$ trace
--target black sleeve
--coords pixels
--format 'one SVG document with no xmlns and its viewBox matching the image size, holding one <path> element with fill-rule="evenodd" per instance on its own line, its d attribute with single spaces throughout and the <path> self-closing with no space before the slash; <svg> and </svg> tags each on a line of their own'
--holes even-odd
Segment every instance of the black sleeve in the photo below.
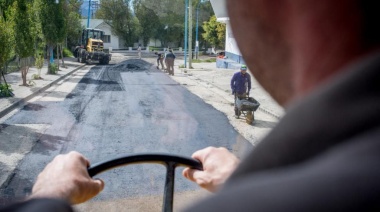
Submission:
<svg viewBox="0 0 380 212">
<path fill-rule="evenodd" d="M 73 212 L 73 210 L 70 205 L 66 202 L 62 200 L 54 199 L 32 199 L 30 200 L 13 204 L 0 209 L 0 212 L 39 212 L 44 211 L 48 212 L 52 211 L 57 212 Z"/>
</svg>

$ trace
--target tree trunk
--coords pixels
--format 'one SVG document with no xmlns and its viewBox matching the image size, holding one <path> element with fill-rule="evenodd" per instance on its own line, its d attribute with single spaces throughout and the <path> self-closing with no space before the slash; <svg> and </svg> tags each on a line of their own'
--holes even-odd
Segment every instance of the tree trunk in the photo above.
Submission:
<svg viewBox="0 0 380 212">
<path fill-rule="evenodd" d="M 22 81 L 22 85 L 24 86 L 28 86 L 27 81 L 27 74 L 29 69 L 30 61 L 30 57 L 26 57 L 28 58 L 21 58 L 20 61 L 21 71 Z"/>
<path fill-rule="evenodd" d="M 27 75 L 29 68 L 29 66 L 25 66 L 21 68 L 22 81 L 22 85 L 24 86 L 28 86 L 27 81 Z"/>
<path fill-rule="evenodd" d="M 48 45 L 47 52 L 47 57 L 48 65 L 48 69 L 47 74 L 51 74 L 50 63 L 51 65 L 51 59 L 50 61 L 51 55 L 51 49 L 50 45 Z"/>
<path fill-rule="evenodd" d="M 64 68 L 68 68 L 66 67 L 65 66 L 64 61 L 63 48 L 63 44 L 61 44 L 61 48 L 60 49 L 62 61 L 62 67 Z"/>
<path fill-rule="evenodd" d="M 59 72 L 59 44 L 57 44 L 57 65 L 58 69 L 57 69 Z"/>
</svg>

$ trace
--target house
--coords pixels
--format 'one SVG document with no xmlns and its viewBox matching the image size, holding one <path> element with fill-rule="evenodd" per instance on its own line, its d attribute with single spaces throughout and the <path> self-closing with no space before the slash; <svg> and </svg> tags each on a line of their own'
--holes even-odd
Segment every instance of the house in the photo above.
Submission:
<svg viewBox="0 0 380 212">
<path fill-rule="evenodd" d="M 104 48 L 107 49 L 118 49 L 123 48 L 118 36 L 112 34 L 111 30 L 111 26 L 104 22 L 104 20 L 100 19 L 90 19 L 90 24 L 88 28 L 94 28 L 99 29 L 105 32 L 105 34 L 103 38 L 102 39 L 104 43 Z M 82 19 L 82 26 L 83 28 L 87 28 L 87 19 Z"/>
<path fill-rule="evenodd" d="M 218 59 L 217 63 L 217 67 L 222 68 L 240 69 L 241 64 L 245 64 L 245 63 L 238 47 L 232 31 L 226 6 L 226 0 L 210 0 L 213 9 L 218 21 L 226 24 L 226 32 L 225 49 L 225 53 L 226 59 Z"/>
</svg>

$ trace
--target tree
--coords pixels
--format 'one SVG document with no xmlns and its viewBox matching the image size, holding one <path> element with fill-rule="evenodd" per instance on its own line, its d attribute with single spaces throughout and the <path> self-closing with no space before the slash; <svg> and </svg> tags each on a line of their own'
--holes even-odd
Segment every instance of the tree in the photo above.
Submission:
<svg viewBox="0 0 380 212">
<path fill-rule="evenodd" d="M 208 22 L 204 22 L 203 26 L 203 30 L 205 31 L 202 35 L 203 38 L 214 47 L 217 47 L 224 48 L 225 40 L 226 27 L 225 24 L 218 22 L 217 21 L 215 14 L 214 16 L 212 16 Z"/>
<path fill-rule="evenodd" d="M 159 18 L 161 25 L 156 31 L 156 35 L 153 37 L 160 39 L 163 46 L 168 47 L 169 43 L 174 42 L 179 47 L 184 39 L 184 22 L 185 20 L 184 1 L 172 0 L 139 0 L 147 7 L 154 11 Z"/>
<path fill-rule="evenodd" d="M 130 6 L 131 4 L 131 0 L 109 0 L 105 1 L 101 1 L 100 8 L 97 12 L 96 17 L 103 19 L 108 24 L 111 26 L 112 33 L 123 39 L 126 45 L 129 46 L 133 45 L 140 35 L 141 29 L 139 21 L 133 14 Z"/>
<path fill-rule="evenodd" d="M 12 7 L 13 1 L 12 2 L 8 1 L 4 2 L 5 1 L 0 1 L 0 47 L 1 45 L 0 52 L 0 70 L 5 82 L 4 73 L 7 62 L 12 56 L 14 52 L 14 38 L 13 25 L 14 27 L 13 17 L 12 13 L 14 13 L 14 7 Z"/>
<path fill-rule="evenodd" d="M 63 7 L 64 1 L 60 1 L 57 5 L 54 0 L 42 0 L 40 6 L 40 16 L 42 32 L 49 49 L 49 56 L 52 56 L 53 52 L 53 48 L 55 44 L 62 42 L 66 36 L 66 32 L 65 17 L 63 11 Z M 49 61 L 48 73 L 51 74 L 56 74 L 51 67 L 51 62 Z"/>
<path fill-rule="evenodd" d="M 141 28 L 141 36 L 143 39 L 143 46 L 148 45 L 150 38 L 153 38 L 158 29 L 161 25 L 158 17 L 153 10 L 146 7 L 138 1 L 135 1 L 134 8 L 135 13 L 137 18 L 138 18 Z"/>
<path fill-rule="evenodd" d="M 84 0 L 67 0 L 67 4 L 63 5 L 65 6 L 64 10 L 66 11 L 65 16 L 66 23 L 67 29 L 67 46 L 70 47 L 78 45 L 78 39 L 80 38 L 82 29 L 81 22 L 81 16 L 79 12 L 80 10 L 80 6 L 82 5 L 83 1 Z"/>
<path fill-rule="evenodd" d="M 20 68 L 22 79 L 22 85 L 27 86 L 26 78 L 29 68 L 31 64 L 31 57 L 33 57 L 35 53 L 35 40 L 36 34 L 33 30 L 33 26 L 32 15 L 33 15 L 32 8 L 32 1 L 31 3 L 24 0 L 17 0 L 16 5 L 15 21 L 14 30 L 15 42 L 16 40 L 15 51 L 18 56 L 19 56 L 21 69 Z"/>
</svg>

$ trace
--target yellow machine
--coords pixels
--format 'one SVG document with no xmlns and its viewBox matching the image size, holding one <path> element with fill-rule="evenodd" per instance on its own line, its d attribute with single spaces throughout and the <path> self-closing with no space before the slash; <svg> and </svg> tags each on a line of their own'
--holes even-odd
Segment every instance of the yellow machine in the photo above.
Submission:
<svg viewBox="0 0 380 212">
<path fill-rule="evenodd" d="M 83 29 L 80 45 L 75 48 L 74 54 L 77 59 L 78 57 L 78 62 L 85 63 L 91 61 L 99 61 L 100 64 L 108 64 L 111 59 L 111 54 L 104 52 L 104 45 L 102 39 L 103 35 L 104 37 L 104 33 L 102 30 L 96 29 L 86 28 L 88 29 Z"/>
</svg>

